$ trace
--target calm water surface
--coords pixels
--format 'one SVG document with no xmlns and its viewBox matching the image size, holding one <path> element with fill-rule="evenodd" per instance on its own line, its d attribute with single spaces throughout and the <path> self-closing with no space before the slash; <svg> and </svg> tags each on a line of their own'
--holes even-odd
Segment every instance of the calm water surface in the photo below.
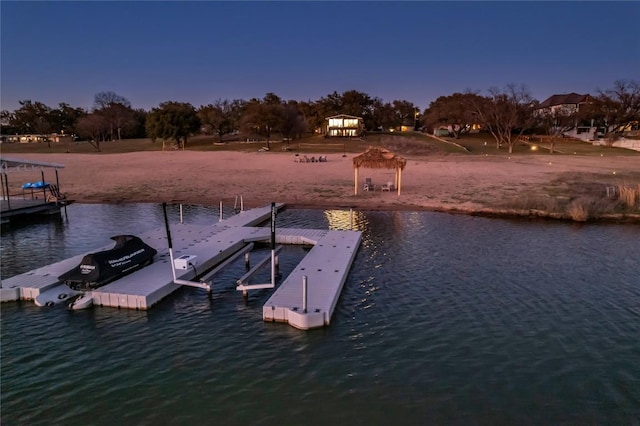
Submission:
<svg viewBox="0 0 640 426">
<path fill-rule="evenodd" d="M 246 303 L 233 283 L 245 270 L 241 260 L 222 275 L 211 298 L 201 289 L 182 288 L 146 312 L 96 307 L 88 311 L 68 312 L 61 308 L 40 309 L 31 302 L 6 303 L 1 306 L 1 421 L 3 425 L 95 424 L 176 425 L 194 424 L 257 425 L 337 424 L 362 425 L 419 424 L 640 424 L 640 227 L 635 225 L 574 225 L 565 223 L 514 221 L 420 212 L 356 212 L 353 227 L 363 231 L 363 241 L 329 328 L 306 332 L 262 321 L 262 306 L 271 294 L 269 290 L 252 292 Z M 160 205 L 79 205 L 69 206 L 67 218 L 2 231 L 1 277 L 7 277 L 109 244 L 109 236 L 121 233 L 138 233 L 163 226 Z M 278 226 L 342 229 L 350 227 L 348 211 L 287 210 L 278 215 Z M 289 246 L 280 254 L 282 280 L 306 253 L 301 247 Z M 192 205 L 184 210 L 186 223 L 217 222 L 217 211 Z M 179 220 L 176 206 L 170 212 L 172 222 Z"/>
</svg>

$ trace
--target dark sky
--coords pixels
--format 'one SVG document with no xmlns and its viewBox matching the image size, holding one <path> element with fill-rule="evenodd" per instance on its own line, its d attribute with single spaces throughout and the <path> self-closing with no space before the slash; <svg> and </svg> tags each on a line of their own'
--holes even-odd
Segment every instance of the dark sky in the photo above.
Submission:
<svg viewBox="0 0 640 426">
<path fill-rule="evenodd" d="M 640 80 L 640 2 L 241 2 L 186 1 L 182 2 L 24 2 L 2 1 L 0 5 L 1 23 L 1 109 L 17 109 L 19 100 L 41 101 L 54 108 L 60 101 L 84 108 L 91 107 L 95 93 L 110 90 L 129 99 L 134 107 L 149 109 L 167 100 L 190 102 L 196 107 L 221 99 L 261 98 L 270 91 L 287 100 L 316 100 L 335 91 L 357 90 L 389 102 L 397 99 L 411 101 L 423 109 L 439 96 L 470 90 L 484 92 L 491 87 L 501 88 L 510 83 L 525 84 L 539 101 L 555 93 L 592 93 L 611 87 L 617 79 Z"/>
</svg>

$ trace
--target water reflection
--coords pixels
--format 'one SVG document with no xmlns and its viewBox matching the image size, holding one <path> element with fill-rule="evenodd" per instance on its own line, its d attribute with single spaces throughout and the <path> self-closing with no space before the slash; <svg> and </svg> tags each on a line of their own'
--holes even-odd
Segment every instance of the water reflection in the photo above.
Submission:
<svg viewBox="0 0 640 426">
<path fill-rule="evenodd" d="M 638 365 L 640 325 L 640 256 L 635 255 L 640 226 L 575 226 L 553 222 L 510 221 L 433 213 L 400 212 L 356 212 L 353 227 L 363 231 L 363 241 L 329 327 L 307 333 L 281 324 L 261 322 L 262 306 L 272 292 L 256 290 L 245 303 L 234 282 L 245 270 L 241 260 L 215 279 L 211 298 L 202 289 L 182 288 L 146 312 L 99 307 L 80 313 L 38 308 L 31 303 L 9 303 L 2 306 L 1 380 L 3 385 L 3 424 L 108 424 L 114 416 L 139 424 L 160 423 L 225 424 L 286 422 L 293 415 L 323 423 L 355 424 L 496 423 L 518 424 L 531 422 L 531 412 L 540 424 L 577 423 L 634 424 L 640 413 L 640 369 Z M 10 274 L 44 265 L 47 260 L 89 250 L 124 228 L 134 231 L 162 227 L 162 211 L 159 205 L 136 206 L 69 206 L 69 223 L 2 237 L 2 272 Z M 348 211 L 285 210 L 278 215 L 278 226 L 345 229 L 351 219 Z M 300 247 L 287 247 L 281 254 L 281 281 L 307 252 Z M 185 223 L 217 221 L 215 210 L 195 206 L 182 209 Z M 172 221 L 179 221 L 179 211 L 174 205 L 169 212 Z M 95 417 L 97 411 L 110 413 L 109 418 Z M 268 273 L 256 276 L 255 280 L 266 280 Z"/>
</svg>

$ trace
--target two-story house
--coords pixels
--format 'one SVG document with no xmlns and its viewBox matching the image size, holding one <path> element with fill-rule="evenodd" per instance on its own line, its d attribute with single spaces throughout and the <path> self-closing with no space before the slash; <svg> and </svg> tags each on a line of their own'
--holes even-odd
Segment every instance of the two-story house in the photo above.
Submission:
<svg viewBox="0 0 640 426">
<path fill-rule="evenodd" d="M 330 137 L 354 137 L 361 136 L 364 131 L 364 127 L 363 118 L 344 114 L 340 114 L 326 118 L 328 124 L 327 125 L 325 136 Z"/>
</svg>

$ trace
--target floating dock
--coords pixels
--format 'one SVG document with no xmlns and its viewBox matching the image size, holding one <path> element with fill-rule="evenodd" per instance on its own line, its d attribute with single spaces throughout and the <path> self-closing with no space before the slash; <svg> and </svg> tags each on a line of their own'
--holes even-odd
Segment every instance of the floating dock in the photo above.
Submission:
<svg viewBox="0 0 640 426">
<path fill-rule="evenodd" d="M 268 321 L 286 322 L 299 329 L 305 329 L 316 328 L 329 325 L 341 291 L 361 241 L 361 233 L 357 231 L 324 231 L 320 231 L 317 235 L 300 237 L 306 242 L 315 245 L 279 287 L 265 304 L 263 308 L 263 320 Z"/>
<path fill-rule="evenodd" d="M 61 212 L 61 205 L 54 202 L 47 202 L 43 200 L 35 199 L 24 199 L 26 200 L 15 199 L 10 201 L 6 199 L 2 199 L 0 202 L 0 223 L 3 225 L 19 220 L 27 220 L 35 216 L 42 217 L 46 217 L 56 215 L 60 216 Z"/>
<path fill-rule="evenodd" d="M 282 283 L 263 308 L 263 320 L 285 322 L 297 328 L 306 329 L 329 325 L 335 306 L 360 243 L 361 233 L 357 231 L 339 231 L 284 228 L 276 228 L 276 244 L 305 244 L 314 246 L 294 270 Z M 186 269 L 176 269 L 177 280 L 193 280 L 202 272 L 215 268 L 254 242 L 270 240 L 270 228 L 254 226 L 268 220 L 271 214 L 271 206 L 248 210 L 211 225 L 177 224 L 171 226 L 174 258 L 187 255 L 196 256 L 193 267 Z M 148 309 L 181 287 L 173 282 L 172 269 L 165 230 L 161 228 L 138 235 L 144 242 L 158 251 L 152 264 L 91 292 L 94 305 L 144 310 Z M 62 286 L 57 277 L 80 263 L 86 253 L 1 281 L 0 298 L 2 302 L 21 299 L 33 300 L 45 291 L 53 291 Z M 303 292 L 303 276 L 307 282 L 307 291 Z M 112 244 L 92 251 L 109 250 Z M 277 204 L 276 209 L 284 208 L 284 204 Z M 303 305 L 309 308 L 304 312 Z"/>
</svg>

